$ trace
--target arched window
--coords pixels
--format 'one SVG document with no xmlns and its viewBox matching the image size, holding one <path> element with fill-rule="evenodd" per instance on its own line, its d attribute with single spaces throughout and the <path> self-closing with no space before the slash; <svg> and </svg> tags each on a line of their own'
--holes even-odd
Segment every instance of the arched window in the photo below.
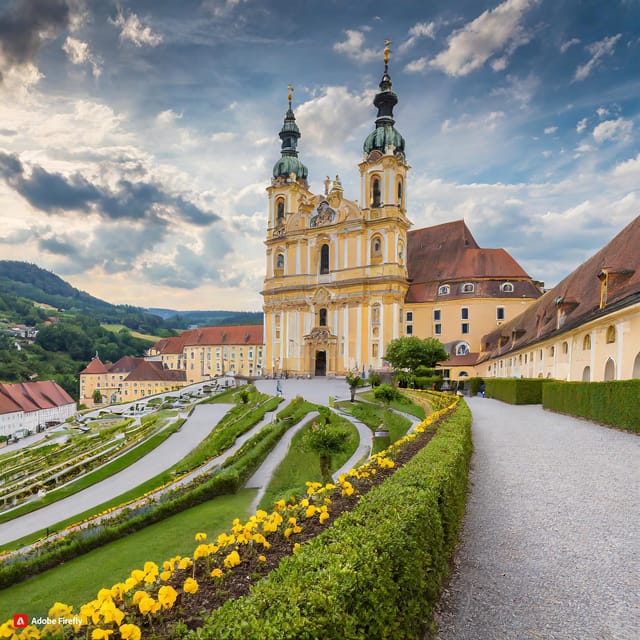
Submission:
<svg viewBox="0 0 640 640">
<path fill-rule="evenodd" d="M 616 339 L 616 331 L 615 326 L 611 325 L 607 328 L 606 335 L 606 343 L 611 344 L 611 343 L 615 343 Z"/>
<path fill-rule="evenodd" d="M 277 217 L 277 221 L 279 222 L 283 220 L 284 219 L 285 211 L 285 205 L 284 200 L 285 199 L 279 198 L 276 203 Z"/>
<path fill-rule="evenodd" d="M 402 207 L 403 199 L 403 184 L 401 179 L 399 179 L 397 185 L 397 204 Z"/>
<path fill-rule="evenodd" d="M 371 243 L 371 260 L 373 263 L 377 263 L 381 262 L 382 258 L 382 238 L 377 235 L 372 238 Z"/>
<path fill-rule="evenodd" d="M 284 268 L 284 256 L 281 252 L 276 255 L 276 269 L 282 271 Z"/>
<path fill-rule="evenodd" d="M 564 354 L 568 354 L 568 342 L 566 341 L 565 340 L 562 344 L 562 353 Z"/>
<path fill-rule="evenodd" d="M 379 324 L 380 322 L 380 305 L 376 303 L 376 304 L 372 305 L 371 310 L 371 320 L 372 324 Z"/>
<path fill-rule="evenodd" d="M 586 334 L 583 339 L 583 347 L 582 345 L 583 350 L 591 350 L 591 338 L 590 334 Z"/>
<path fill-rule="evenodd" d="M 374 177 L 371 184 L 372 190 L 372 207 L 379 207 L 381 204 L 381 198 L 380 181 L 378 177 Z"/>
<path fill-rule="evenodd" d="M 450 292 L 450 286 L 448 285 L 441 285 L 438 290 L 438 295 L 448 295 Z"/>
<path fill-rule="evenodd" d="M 321 248 L 320 255 L 320 274 L 328 274 L 330 269 L 329 268 L 329 261 L 330 253 L 328 244 L 323 244 Z"/>
<path fill-rule="evenodd" d="M 506 293 L 510 293 L 514 292 L 514 286 L 511 282 L 506 282 L 501 285 L 501 291 Z"/>
<path fill-rule="evenodd" d="M 632 377 L 634 379 L 639 379 L 640 377 L 640 351 L 636 356 L 634 362 Z"/>
<path fill-rule="evenodd" d="M 322 307 L 319 311 L 319 326 L 324 327 L 328 326 L 327 325 L 327 309 Z"/>
<path fill-rule="evenodd" d="M 590 366 L 585 366 L 583 370 L 582 377 L 582 382 L 590 382 Z"/>
<path fill-rule="evenodd" d="M 460 342 L 456 347 L 456 355 L 466 355 L 470 352 L 470 348 L 468 343 L 464 342 Z"/>
</svg>

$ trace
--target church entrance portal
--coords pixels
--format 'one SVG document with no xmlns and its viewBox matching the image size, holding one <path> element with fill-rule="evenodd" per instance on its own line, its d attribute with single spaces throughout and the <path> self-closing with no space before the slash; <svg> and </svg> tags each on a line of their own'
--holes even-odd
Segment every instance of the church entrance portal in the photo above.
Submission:
<svg viewBox="0 0 640 640">
<path fill-rule="evenodd" d="M 326 351 L 316 351 L 315 364 L 315 376 L 326 376 L 327 361 L 326 356 Z"/>
</svg>

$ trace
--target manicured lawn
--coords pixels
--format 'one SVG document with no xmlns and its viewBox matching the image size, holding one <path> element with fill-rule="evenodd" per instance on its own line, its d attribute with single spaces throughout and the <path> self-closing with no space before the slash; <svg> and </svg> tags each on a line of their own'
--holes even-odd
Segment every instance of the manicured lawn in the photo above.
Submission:
<svg viewBox="0 0 640 640">
<path fill-rule="evenodd" d="M 77 606 L 95 597 L 100 588 L 110 586 L 128 577 L 132 569 L 141 568 L 145 561 L 152 560 L 159 563 L 175 555 L 191 555 L 197 544 L 194 539 L 195 533 L 202 531 L 208 533 L 209 539 L 230 528 L 233 518 L 246 518 L 256 490 L 242 490 L 238 494 L 219 497 L 190 509 L 82 556 L 29 580 L 0 591 L 0 621 L 4 621 L 16 613 L 26 613 L 29 617 L 45 615 L 55 601 Z"/>
<path fill-rule="evenodd" d="M 280 499 L 286 499 L 291 496 L 301 496 L 305 494 L 307 488 L 305 484 L 308 481 L 322 481 L 318 455 L 311 452 L 303 450 L 301 445 L 305 430 L 310 426 L 310 422 L 293 437 L 289 451 L 274 473 L 265 493 L 258 507 L 268 511 L 272 509 L 274 502 Z M 332 457 L 331 471 L 339 469 L 354 453 L 359 443 L 357 431 L 353 425 L 342 418 L 342 423 L 350 434 L 347 443 L 347 452 Z"/>
<path fill-rule="evenodd" d="M 422 420 L 426 417 L 424 407 L 419 406 L 406 397 L 402 397 L 401 399 L 392 401 L 390 405 L 392 409 L 410 414 Z M 379 403 L 376 399 L 373 391 L 368 391 L 358 395 L 362 397 L 362 399 L 370 402 Z"/>
</svg>

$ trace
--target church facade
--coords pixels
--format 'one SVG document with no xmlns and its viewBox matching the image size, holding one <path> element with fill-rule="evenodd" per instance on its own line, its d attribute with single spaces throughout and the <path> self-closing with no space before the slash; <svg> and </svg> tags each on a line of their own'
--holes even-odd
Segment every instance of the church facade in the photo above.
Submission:
<svg viewBox="0 0 640 640">
<path fill-rule="evenodd" d="M 281 156 L 274 166 L 268 193 L 268 217 L 266 243 L 266 274 L 263 286 L 265 341 L 264 372 L 268 375 L 340 375 L 352 371 L 380 370 L 384 365 L 384 353 L 389 342 L 404 335 L 440 338 L 454 356 L 467 356 L 480 348 L 480 337 L 542 295 L 538 287 L 505 250 L 480 249 L 462 220 L 410 232 L 406 191 L 409 168 L 405 153 L 405 140 L 396 129 L 393 110 L 399 99 L 394 93 L 388 67 L 389 48 L 384 51 L 384 72 L 373 103 L 377 110 L 374 129 L 363 142 L 363 158 L 359 165 L 360 192 L 358 201 L 346 199 L 339 177 L 324 180 L 324 192 L 316 195 L 309 190 L 307 167 L 300 160 L 297 145 L 301 135 L 291 106 L 292 90 L 290 86 L 289 105 L 280 134 Z"/>
</svg>

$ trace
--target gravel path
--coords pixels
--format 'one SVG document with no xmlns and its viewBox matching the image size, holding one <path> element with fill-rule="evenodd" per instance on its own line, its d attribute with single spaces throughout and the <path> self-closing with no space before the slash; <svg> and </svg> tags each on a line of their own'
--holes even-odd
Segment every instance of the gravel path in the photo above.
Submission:
<svg viewBox="0 0 640 640">
<path fill-rule="evenodd" d="M 471 488 L 459 549 L 454 560 L 454 570 L 440 606 L 438 640 L 638 640 L 640 633 L 640 437 L 543 410 L 540 406 L 513 406 L 489 399 L 469 398 L 473 418 L 474 455 L 472 459 Z"/>
</svg>

